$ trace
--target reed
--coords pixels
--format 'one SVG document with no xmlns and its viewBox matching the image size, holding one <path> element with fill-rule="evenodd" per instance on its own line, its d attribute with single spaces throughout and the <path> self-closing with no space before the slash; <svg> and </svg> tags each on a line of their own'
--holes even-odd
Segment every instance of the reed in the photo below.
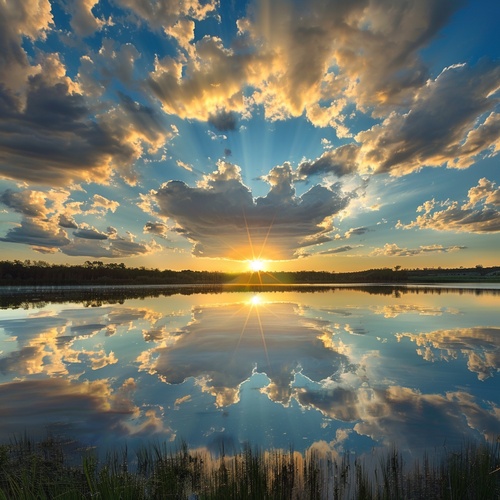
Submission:
<svg viewBox="0 0 500 500">
<path fill-rule="evenodd" d="M 312 449 L 303 454 L 291 450 L 259 451 L 246 444 L 239 453 L 227 455 L 222 448 L 216 457 L 205 450 L 190 450 L 183 441 L 173 449 L 164 443 L 151 444 L 132 453 L 126 449 L 106 454 L 100 459 L 97 450 L 80 450 L 75 462 L 75 452 L 67 452 L 67 442 L 50 438 L 37 442 L 24 435 L 0 446 L 0 499 L 84 499 L 88 498 L 111 499 L 179 499 L 198 500 L 233 499 L 334 499 L 392 499 L 500 499 L 500 443 L 466 444 L 459 450 L 449 451 L 444 449 L 432 459 L 426 454 L 421 459 L 406 463 L 402 453 L 395 448 L 388 451 L 373 450 L 371 454 L 359 456 L 346 452 L 339 457 L 325 456 Z"/>
</svg>

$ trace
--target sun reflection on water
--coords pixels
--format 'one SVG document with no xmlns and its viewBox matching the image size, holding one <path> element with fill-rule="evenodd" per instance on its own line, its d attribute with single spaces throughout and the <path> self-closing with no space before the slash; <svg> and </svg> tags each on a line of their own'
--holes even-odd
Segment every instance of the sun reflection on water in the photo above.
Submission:
<svg viewBox="0 0 500 500">
<path fill-rule="evenodd" d="M 263 300 L 260 295 L 256 294 L 251 297 L 249 302 L 251 306 L 258 306 L 263 304 Z"/>
</svg>

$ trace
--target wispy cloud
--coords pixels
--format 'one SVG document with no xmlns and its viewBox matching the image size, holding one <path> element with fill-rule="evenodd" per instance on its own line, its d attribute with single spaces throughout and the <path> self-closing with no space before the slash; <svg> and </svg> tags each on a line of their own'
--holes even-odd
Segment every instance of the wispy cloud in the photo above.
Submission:
<svg viewBox="0 0 500 500">
<path fill-rule="evenodd" d="M 371 255 L 376 256 L 387 256 L 406 257 L 436 253 L 444 253 L 453 252 L 466 249 L 466 247 L 457 245 L 448 247 L 438 244 L 424 246 L 420 246 L 417 248 L 400 248 L 396 243 L 386 243 L 383 248 L 377 248 L 372 251 Z"/>
</svg>

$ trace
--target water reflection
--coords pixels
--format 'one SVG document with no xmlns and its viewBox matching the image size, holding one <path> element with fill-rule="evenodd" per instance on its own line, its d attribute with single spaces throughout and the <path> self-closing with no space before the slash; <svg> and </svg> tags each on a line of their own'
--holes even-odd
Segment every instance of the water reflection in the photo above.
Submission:
<svg viewBox="0 0 500 500">
<path fill-rule="evenodd" d="M 225 406 L 239 402 L 240 387 L 254 372 L 265 373 L 270 381 L 265 390 L 271 400 L 286 404 L 290 399 L 295 374 L 299 372 L 311 381 L 319 382 L 323 380 L 338 381 L 345 372 L 355 370 L 348 357 L 337 350 L 332 342 L 328 322 L 318 319 L 304 317 L 297 304 L 276 302 L 266 303 L 258 301 L 254 295 L 247 303 L 193 308 L 192 321 L 179 331 L 173 332 L 164 338 L 166 344 L 152 349 L 140 368 L 156 374 L 166 383 L 179 384 L 192 377 L 202 381 L 203 390 L 213 395 L 217 406 Z"/>
<path fill-rule="evenodd" d="M 0 310 L 0 425 L 3 441 L 19 431 L 41 436 L 48 430 L 71 435 L 86 445 L 127 443 L 132 446 L 145 440 L 182 438 L 194 447 L 238 447 L 247 440 L 257 446 L 305 449 L 314 446 L 335 452 L 345 449 L 363 452 L 375 446 L 394 444 L 414 452 L 441 444 L 461 443 L 466 439 L 496 439 L 500 434 L 500 400 L 495 379 L 500 368 L 499 293 L 385 287 L 375 294 L 371 289 L 329 287 L 315 290 L 254 292 L 178 293 L 136 296 L 121 300 L 100 297 L 101 304 L 84 302 L 45 301 L 36 308 L 15 306 Z"/>
</svg>

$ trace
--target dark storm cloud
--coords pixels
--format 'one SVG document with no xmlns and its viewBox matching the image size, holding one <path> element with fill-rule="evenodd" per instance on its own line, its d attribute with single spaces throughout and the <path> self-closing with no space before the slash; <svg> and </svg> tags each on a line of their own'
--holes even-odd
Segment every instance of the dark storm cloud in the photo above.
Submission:
<svg viewBox="0 0 500 500">
<path fill-rule="evenodd" d="M 241 260 L 251 259 L 260 254 L 261 258 L 277 259 L 298 257 L 304 247 L 331 240 L 328 235 L 333 229 L 331 218 L 348 205 L 352 195 L 343 193 L 337 185 L 331 189 L 317 185 L 302 195 L 297 197 L 293 185 L 293 174 L 288 164 L 272 169 L 265 178 L 271 187 L 267 195 L 254 200 L 248 187 L 243 184 L 239 167 L 226 162 L 219 162 L 218 170 L 205 177 L 203 182 L 193 188 L 180 181 L 170 181 L 150 195 L 159 208 L 158 214 L 175 220 L 189 240 L 195 242 L 193 254 L 197 256 L 214 257 L 226 257 Z"/>
<path fill-rule="evenodd" d="M 215 127 L 218 131 L 232 131 L 236 130 L 237 126 L 237 118 L 234 112 L 228 112 L 224 110 L 221 110 L 216 113 L 209 115 L 208 122 Z"/>
</svg>

